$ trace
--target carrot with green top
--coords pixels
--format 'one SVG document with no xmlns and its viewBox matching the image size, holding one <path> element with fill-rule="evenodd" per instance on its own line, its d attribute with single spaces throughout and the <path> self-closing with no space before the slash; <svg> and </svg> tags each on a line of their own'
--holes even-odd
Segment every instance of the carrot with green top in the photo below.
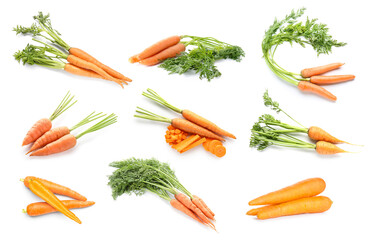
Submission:
<svg viewBox="0 0 374 240">
<path fill-rule="evenodd" d="M 168 58 L 172 58 L 185 51 L 186 47 L 183 43 L 179 43 L 166 49 L 160 52 L 153 56 L 144 59 L 139 61 L 140 64 L 148 66 L 152 66 L 157 64 Z"/>
<path fill-rule="evenodd" d="M 38 216 L 50 213 L 56 212 L 58 211 L 49 204 L 45 202 L 35 202 L 37 203 L 32 203 L 27 206 L 26 210 L 22 210 L 30 216 Z M 91 201 L 71 200 L 61 200 L 61 201 L 66 208 L 69 209 L 83 208 L 91 206 L 95 204 L 95 202 Z"/>
<path fill-rule="evenodd" d="M 70 90 L 64 97 L 58 106 L 49 118 L 43 118 L 37 121 L 31 128 L 26 135 L 23 141 L 22 146 L 28 145 L 36 140 L 52 128 L 52 121 L 55 119 L 67 110 L 73 105 L 77 102 L 73 101 L 74 97 L 70 95 Z"/>
</svg>

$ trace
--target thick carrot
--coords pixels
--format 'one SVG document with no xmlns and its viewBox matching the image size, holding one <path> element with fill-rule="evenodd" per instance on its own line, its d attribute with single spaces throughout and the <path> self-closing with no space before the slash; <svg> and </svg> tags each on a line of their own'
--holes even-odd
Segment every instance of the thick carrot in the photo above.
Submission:
<svg viewBox="0 0 374 240">
<path fill-rule="evenodd" d="M 183 153 L 189 150 L 190 150 L 195 147 L 199 146 L 199 145 L 204 143 L 206 140 L 206 138 L 202 138 L 198 140 L 189 145 L 181 150 L 180 153 Z"/>
<path fill-rule="evenodd" d="M 57 210 L 47 203 L 45 202 L 35 202 L 37 203 L 32 203 L 27 206 L 26 213 L 30 216 L 38 216 L 43 215 L 48 213 L 57 212 Z M 71 209 L 79 208 L 83 208 L 91 206 L 95 204 L 95 202 L 91 201 L 70 200 L 63 200 L 61 201 L 66 208 Z"/>
<path fill-rule="evenodd" d="M 316 141 L 323 141 L 332 143 L 336 144 L 337 143 L 348 143 L 334 137 L 328 133 L 324 130 L 318 127 L 314 126 L 313 126 L 308 129 L 308 136 L 312 139 Z"/>
<path fill-rule="evenodd" d="M 30 179 L 29 182 L 29 188 L 34 194 L 38 196 L 45 201 L 54 208 L 62 213 L 66 216 L 80 224 L 81 224 L 81 222 L 79 218 L 67 208 L 65 206 L 49 189 L 36 179 Z"/>
<path fill-rule="evenodd" d="M 212 220 L 215 220 L 214 216 L 211 213 L 202 203 L 199 198 L 192 197 L 191 199 L 192 203 L 196 205 L 196 207 L 197 207 L 203 212 L 205 216 Z"/>
<path fill-rule="evenodd" d="M 331 63 L 333 64 L 329 64 L 321 66 L 310 68 L 303 69 L 301 72 L 301 76 L 304 78 L 308 78 L 312 76 L 319 75 L 327 72 L 330 71 L 340 68 L 345 63 Z"/>
<path fill-rule="evenodd" d="M 209 211 L 212 216 L 215 216 L 214 212 L 211 211 L 211 210 L 203 200 L 199 197 L 195 195 L 191 195 L 194 197 L 192 198 L 198 199 L 201 204 Z"/>
<path fill-rule="evenodd" d="M 209 137 L 207 138 L 217 139 L 221 141 L 225 141 L 223 138 L 208 130 L 185 119 L 178 118 L 174 118 L 171 122 L 174 127 L 180 129 L 184 131 L 192 134 L 196 134 L 203 137 Z"/>
<path fill-rule="evenodd" d="M 308 81 L 300 81 L 297 86 L 302 91 L 311 92 L 333 101 L 336 101 L 337 98 L 331 93 L 322 87 L 318 85 L 312 83 Z"/>
<path fill-rule="evenodd" d="M 180 43 L 177 44 L 166 49 L 162 51 L 157 54 L 139 61 L 140 64 L 148 66 L 151 66 L 155 65 L 168 58 L 171 58 L 176 56 L 180 53 L 184 51 L 185 51 L 186 47 L 184 44 Z"/>
<path fill-rule="evenodd" d="M 324 180 L 320 178 L 311 178 L 299 182 L 290 186 L 281 189 L 267 194 L 250 201 L 248 204 L 251 205 L 260 205 L 277 204 L 294 200 L 302 198 L 315 196 L 319 194 L 324 191 L 326 185 Z"/>
<path fill-rule="evenodd" d="M 42 156 L 49 155 L 62 152 L 72 148 L 76 145 L 77 141 L 75 136 L 71 134 L 68 134 L 64 136 L 55 141 L 48 144 L 42 148 L 38 149 L 29 155 L 32 156 Z"/>
<path fill-rule="evenodd" d="M 218 157 L 223 157 L 226 153 L 226 149 L 223 145 L 219 145 L 215 147 L 213 151 L 213 155 L 214 154 Z"/>
<path fill-rule="evenodd" d="M 328 197 L 320 196 L 305 198 L 283 203 L 269 207 L 261 210 L 257 213 L 257 217 L 262 220 L 266 219 L 292 215 L 308 213 L 320 213 L 326 211 L 331 207 L 332 201 Z"/>
<path fill-rule="evenodd" d="M 275 205 L 270 205 L 261 207 L 257 208 L 254 208 L 248 211 L 247 211 L 246 215 L 251 215 L 255 216 L 257 215 L 259 211 L 265 210 L 274 206 Z"/>
<path fill-rule="evenodd" d="M 42 118 L 35 123 L 28 132 L 26 136 L 23 141 L 22 146 L 27 145 L 33 142 L 41 136 L 46 132 L 50 130 L 52 126 L 52 123 L 50 119 L 46 118 Z"/>
<path fill-rule="evenodd" d="M 170 202 L 171 206 L 178 210 L 182 212 L 199 222 L 203 224 L 204 224 L 194 213 L 180 202 L 179 201 L 175 199 L 171 199 Z"/>
<path fill-rule="evenodd" d="M 344 150 L 331 143 L 323 141 L 318 141 L 316 144 L 316 150 L 318 154 L 327 155 L 335 154 L 340 153 L 344 153 L 348 152 Z"/>
<path fill-rule="evenodd" d="M 64 126 L 65 127 L 60 127 L 54 128 L 48 131 L 35 141 L 31 148 L 30 149 L 26 154 L 27 154 L 40 148 L 43 147 L 49 143 L 53 142 L 66 135 L 70 133 L 70 132 L 69 128 Z"/>
<path fill-rule="evenodd" d="M 181 38 L 179 37 L 181 36 L 172 36 L 158 42 L 147 48 L 145 50 L 138 54 L 134 56 L 129 59 L 130 63 L 132 61 L 137 62 L 144 59 L 151 57 L 162 51 L 179 43 Z"/>
<path fill-rule="evenodd" d="M 310 77 L 310 82 L 316 84 L 320 85 L 327 84 L 332 84 L 339 83 L 347 81 L 354 80 L 355 79 L 355 75 L 331 75 L 329 76 L 314 76 Z"/>
<path fill-rule="evenodd" d="M 115 78 L 130 82 L 132 81 L 132 80 L 120 73 L 116 71 L 104 64 L 100 62 L 96 59 L 84 51 L 78 48 L 73 48 L 73 47 L 69 49 L 69 53 L 80 58 L 84 60 L 92 63 L 96 65 L 100 68 L 107 72 L 110 75 Z"/>
<path fill-rule="evenodd" d="M 59 195 L 62 195 L 70 197 L 76 199 L 76 200 L 85 201 L 87 200 L 87 198 L 76 192 L 66 187 L 47 180 L 40 178 L 39 178 L 32 176 L 27 176 L 23 181 L 25 186 L 28 188 L 29 188 L 29 181 L 32 180 L 37 180 L 43 184 L 45 186 L 52 192 Z"/>
</svg>

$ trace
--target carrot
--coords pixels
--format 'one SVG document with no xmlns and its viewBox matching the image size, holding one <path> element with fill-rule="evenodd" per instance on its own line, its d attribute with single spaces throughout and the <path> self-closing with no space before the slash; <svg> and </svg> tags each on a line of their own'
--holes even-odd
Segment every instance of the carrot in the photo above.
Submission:
<svg viewBox="0 0 374 240">
<path fill-rule="evenodd" d="M 319 141 L 316 143 L 316 147 L 315 150 L 316 150 L 318 154 L 327 155 L 335 154 L 340 153 L 346 153 L 348 152 L 344 150 L 331 143 L 323 141 Z"/>
<path fill-rule="evenodd" d="M 331 93 L 318 85 L 312 83 L 308 81 L 300 81 L 297 86 L 301 91 L 311 92 L 315 94 L 319 95 L 332 101 L 336 101 L 337 98 Z"/>
<path fill-rule="evenodd" d="M 203 143 L 206 141 L 206 138 L 202 138 L 198 140 L 189 145 L 180 151 L 180 153 L 183 153 Z"/>
<path fill-rule="evenodd" d="M 48 213 L 57 212 L 57 210 L 47 203 L 45 202 L 35 202 L 37 203 L 32 203 L 28 205 L 26 210 L 25 212 L 30 216 L 38 216 L 43 215 Z M 62 200 L 63 205 L 68 209 L 81 208 L 83 208 L 91 206 L 95 204 L 95 202 L 91 201 L 70 200 Z"/>
<path fill-rule="evenodd" d="M 205 137 L 216 139 L 223 141 L 225 141 L 223 138 L 210 131 L 195 124 L 187 120 L 179 118 L 173 118 L 171 122 L 173 126 L 182 130 L 186 132 L 199 135 Z"/>
<path fill-rule="evenodd" d="M 334 70 L 340 68 L 345 63 L 331 63 L 333 64 L 329 64 L 321 66 L 310 68 L 303 69 L 301 72 L 301 76 L 304 78 L 308 78 L 312 76 L 318 75 Z"/>
<path fill-rule="evenodd" d="M 158 42 L 147 48 L 140 53 L 130 58 L 129 60 L 131 63 L 135 62 L 139 62 L 139 61 L 153 56 L 168 48 L 173 46 L 179 43 L 181 38 L 179 37 L 181 36 L 172 36 Z"/>
<path fill-rule="evenodd" d="M 209 150 L 209 146 L 210 142 L 214 140 L 214 139 L 207 138 L 205 142 L 203 144 L 204 149 L 207 151 L 209 151 L 208 148 Z"/>
<path fill-rule="evenodd" d="M 324 130 L 318 127 L 314 126 L 313 126 L 308 129 L 308 136 L 312 139 L 316 141 L 323 141 L 332 143 L 336 144 L 337 143 L 348 143 L 334 137 L 328 133 Z"/>
<path fill-rule="evenodd" d="M 215 140 L 215 139 L 211 141 L 210 142 L 208 146 L 208 150 L 209 152 L 213 153 L 215 152 L 213 152 L 216 146 L 222 145 L 222 142 L 218 140 Z"/>
<path fill-rule="evenodd" d="M 177 44 L 166 49 L 152 56 L 139 61 L 140 64 L 148 66 L 152 66 L 155 65 L 168 58 L 171 58 L 176 56 L 182 52 L 185 51 L 186 47 L 184 44 L 180 43 Z"/>
<path fill-rule="evenodd" d="M 192 197 L 194 198 L 191 198 L 192 203 L 196 205 L 196 207 L 200 209 L 206 217 L 207 217 L 212 220 L 215 220 L 214 216 L 212 214 L 202 203 L 199 198 Z"/>
<path fill-rule="evenodd" d="M 212 216 L 216 216 L 215 215 L 203 200 L 199 197 L 195 195 L 191 195 L 194 196 L 192 197 L 199 200 L 199 201 L 203 206 L 204 207 L 207 209 Z"/>
<path fill-rule="evenodd" d="M 321 85 L 326 84 L 331 84 L 343 82 L 353 80 L 355 79 L 355 75 L 332 75 L 328 76 L 314 76 L 310 77 L 310 82 L 312 83 Z"/>
<path fill-rule="evenodd" d="M 193 212 L 180 202 L 179 201 L 175 199 L 171 199 L 170 202 L 171 206 L 178 210 L 182 212 L 199 222 L 203 224 L 204 224 Z"/>
<path fill-rule="evenodd" d="M 84 51 L 78 48 L 71 47 L 69 50 L 69 53 L 86 61 L 90 62 L 94 64 L 105 71 L 106 72 L 113 77 L 119 79 L 130 82 L 133 81 L 127 77 L 104 64 L 99 61 Z"/>
<path fill-rule="evenodd" d="M 70 95 L 69 91 L 64 97 L 58 106 L 52 114 L 48 119 L 46 118 L 41 119 L 34 124 L 28 132 L 25 137 L 23 141 L 22 146 L 27 145 L 33 142 L 43 135 L 43 134 L 51 129 L 52 125 L 52 121 L 55 119 L 68 109 L 77 102 L 75 101 L 71 103 L 74 97 Z"/>
<path fill-rule="evenodd" d="M 197 141 L 201 138 L 199 135 L 193 135 L 195 136 L 191 136 L 186 139 L 178 144 L 172 147 L 175 149 L 179 152 L 180 152 L 185 148 Z"/>
<path fill-rule="evenodd" d="M 265 206 L 257 208 L 252 209 L 248 211 L 247 211 L 246 215 L 251 215 L 255 216 L 257 215 L 259 211 L 265 210 L 274 206 L 275 205 L 267 205 L 269 206 Z"/>
<path fill-rule="evenodd" d="M 61 195 L 67 196 L 77 200 L 84 201 L 88 200 L 87 199 L 87 198 L 76 192 L 66 187 L 47 180 L 40 178 L 39 178 L 32 176 L 27 176 L 23 181 L 25 186 L 28 188 L 29 188 L 29 184 L 30 180 L 37 180 L 45 186 L 52 192 L 56 194 Z"/>
<path fill-rule="evenodd" d="M 68 63 L 66 64 L 65 64 L 63 69 L 67 72 L 68 72 L 75 75 L 87 77 L 103 79 L 107 80 L 109 79 L 106 79 L 102 76 L 91 70 L 86 69 L 79 67 L 76 66 L 69 63 Z M 122 84 L 121 82 L 120 86 Z"/>
<path fill-rule="evenodd" d="M 281 189 L 267 194 L 250 201 L 248 204 L 251 205 L 260 205 L 277 204 L 294 200 L 302 198 L 315 196 L 319 194 L 324 191 L 326 185 L 324 180 L 320 178 L 311 178 L 299 182 L 290 186 Z"/>
<path fill-rule="evenodd" d="M 320 196 L 304 198 L 276 205 L 260 210 L 257 214 L 258 219 L 262 219 L 262 220 L 266 219 L 292 215 L 308 213 L 319 213 L 327 211 L 332 205 L 332 201 L 328 197 Z"/>
<path fill-rule="evenodd" d="M 66 216 L 80 224 L 81 224 L 81 222 L 79 218 L 67 208 L 65 206 L 49 189 L 36 179 L 30 179 L 28 180 L 29 184 L 29 188 L 34 194 L 38 196 L 45 201 L 54 208 L 62 213 Z"/>
<path fill-rule="evenodd" d="M 223 157 L 226 153 L 226 149 L 223 145 L 219 145 L 215 147 L 213 151 L 213 155 L 214 154 L 218 157 Z"/>
</svg>

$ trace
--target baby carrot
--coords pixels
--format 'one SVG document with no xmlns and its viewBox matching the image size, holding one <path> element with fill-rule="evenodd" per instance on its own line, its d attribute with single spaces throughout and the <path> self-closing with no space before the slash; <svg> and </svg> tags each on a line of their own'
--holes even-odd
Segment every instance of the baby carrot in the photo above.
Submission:
<svg viewBox="0 0 374 240">
<path fill-rule="evenodd" d="M 312 83 L 308 81 L 300 81 L 297 86 L 300 90 L 306 92 L 310 92 L 319 95 L 332 101 L 336 101 L 338 99 L 334 95 L 322 87 L 318 85 Z"/>
<path fill-rule="evenodd" d="M 310 68 L 303 69 L 301 72 L 301 76 L 304 78 L 308 78 L 312 76 L 319 75 L 327 72 L 330 71 L 340 68 L 345 63 L 331 63 L 333 64 L 329 64 L 321 66 Z"/>
<path fill-rule="evenodd" d="M 310 77 L 310 82 L 316 84 L 320 85 L 327 84 L 332 84 L 339 83 L 347 81 L 354 80 L 355 79 L 355 75 L 331 75 L 329 76 L 314 76 Z"/>
<path fill-rule="evenodd" d="M 50 213 L 57 212 L 57 210 L 47 203 L 45 202 L 35 202 L 37 203 L 32 203 L 28 205 L 26 210 L 25 213 L 26 213 L 30 216 L 38 216 Z M 63 200 L 61 201 L 66 208 L 70 209 L 79 208 L 83 208 L 91 206 L 95 204 L 95 202 L 91 201 L 70 200 Z"/>
</svg>

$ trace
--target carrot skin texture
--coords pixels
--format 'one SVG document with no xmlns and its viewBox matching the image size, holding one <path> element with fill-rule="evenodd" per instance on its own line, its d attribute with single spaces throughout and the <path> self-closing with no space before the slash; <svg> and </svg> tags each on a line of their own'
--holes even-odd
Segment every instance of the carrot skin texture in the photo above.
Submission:
<svg viewBox="0 0 374 240">
<path fill-rule="evenodd" d="M 192 134 L 196 134 L 203 137 L 211 138 L 223 141 L 226 141 L 220 136 L 216 135 L 216 134 L 189 121 L 184 119 L 178 118 L 174 118 L 171 123 L 174 128 L 180 129 L 185 132 L 191 133 Z"/>
<path fill-rule="evenodd" d="M 38 216 L 50 213 L 57 212 L 57 210 L 47 203 L 45 202 L 35 202 L 37 203 L 32 203 L 28 205 L 26 211 L 29 216 Z M 70 200 L 63 200 L 61 201 L 66 208 L 71 209 L 79 208 L 83 208 L 91 206 L 95 204 L 95 202 L 91 201 Z"/>
<path fill-rule="evenodd" d="M 138 54 L 134 56 L 133 55 L 134 59 L 135 60 L 139 61 L 153 56 L 168 48 L 173 46 L 179 43 L 181 39 L 180 36 L 171 36 L 156 43 L 145 49 L 145 50 Z"/>
<path fill-rule="evenodd" d="M 340 153 L 344 153 L 348 152 L 344 150 L 331 143 L 323 141 L 318 141 L 316 144 L 316 150 L 318 154 L 325 155 L 330 155 Z"/>
<path fill-rule="evenodd" d="M 82 201 L 86 201 L 88 199 L 87 198 L 75 191 L 71 190 L 71 189 L 53 182 L 40 178 L 39 178 L 32 176 L 28 176 L 23 180 L 24 184 L 28 189 L 29 187 L 29 181 L 31 180 L 35 180 L 35 179 L 42 183 L 45 186 L 52 192 L 56 194 L 65 196 L 70 197 L 74 199 Z"/>
<path fill-rule="evenodd" d="M 310 77 L 310 82 L 316 84 L 321 85 L 328 84 L 332 84 L 344 82 L 348 81 L 353 80 L 355 79 L 355 75 L 331 75 L 329 76 L 314 76 Z"/>
<path fill-rule="evenodd" d="M 48 144 L 42 148 L 39 149 L 30 154 L 30 156 L 42 156 L 49 155 L 62 152 L 68 150 L 72 148 L 76 145 L 77 141 L 74 135 L 70 134 L 68 134 L 53 142 Z"/>
<path fill-rule="evenodd" d="M 176 209 L 184 213 L 194 219 L 202 224 L 204 224 L 193 212 L 182 204 L 182 203 L 175 199 L 173 199 L 170 201 L 170 205 Z"/>
<path fill-rule="evenodd" d="M 308 81 L 300 81 L 298 85 L 297 86 L 300 90 L 306 92 L 310 92 L 319 95 L 332 101 L 336 101 L 337 100 L 336 96 L 331 93 L 322 87 L 318 85 L 312 83 Z"/>
<path fill-rule="evenodd" d="M 40 148 L 43 147 L 49 143 L 50 143 L 57 140 L 63 136 L 64 136 L 70 133 L 70 131 L 68 127 L 64 126 L 65 127 L 60 127 L 54 128 L 48 131 L 35 141 L 34 143 L 27 154 Z"/>
<path fill-rule="evenodd" d="M 153 56 L 150 57 L 139 61 L 140 64 L 148 66 L 152 66 L 155 65 L 168 58 L 171 58 L 176 56 L 180 53 L 186 50 L 185 44 L 179 43 L 177 44 L 166 49 Z"/>
<path fill-rule="evenodd" d="M 214 212 L 212 212 L 212 211 L 203 200 L 199 197 L 195 195 L 193 195 L 193 199 L 194 198 L 198 199 L 203 206 L 209 211 L 212 216 L 215 216 Z"/>
<path fill-rule="evenodd" d="M 317 197 L 304 198 L 284 203 L 278 204 L 280 205 L 269 206 L 269 208 L 264 209 L 260 210 L 257 214 L 258 219 L 264 220 L 266 219 L 279 217 L 284 216 L 294 215 L 308 213 L 319 213 L 327 211 L 332 205 L 332 201 L 328 197 L 320 196 L 315 196 Z"/>
<path fill-rule="evenodd" d="M 47 118 L 43 118 L 39 120 L 38 120 L 31 128 L 26 135 L 23 141 L 22 146 L 28 145 L 29 144 L 33 142 L 43 135 L 45 132 L 49 131 L 52 127 L 52 122 Z"/>
<path fill-rule="evenodd" d="M 319 194 L 325 190 L 326 184 L 324 180 L 320 178 L 310 178 L 278 190 L 264 195 L 252 200 L 247 204 L 252 205 L 262 205 L 277 204 L 286 202 L 302 198 L 310 197 L 315 196 Z"/>
<path fill-rule="evenodd" d="M 313 126 L 308 129 L 308 136 L 312 139 L 316 141 L 323 141 L 332 143 L 336 144 L 337 143 L 348 143 L 334 137 L 328 133 L 324 130 L 318 127 L 314 126 Z"/>
<path fill-rule="evenodd" d="M 308 78 L 312 76 L 318 75 L 334 70 L 339 68 L 345 64 L 343 63 L 331 63 L 333 64 L 329 64 L 321 66 L 310 68 L 303 69 L 301 72 L 301 76 L 304 78 Z"/>
</svg>

